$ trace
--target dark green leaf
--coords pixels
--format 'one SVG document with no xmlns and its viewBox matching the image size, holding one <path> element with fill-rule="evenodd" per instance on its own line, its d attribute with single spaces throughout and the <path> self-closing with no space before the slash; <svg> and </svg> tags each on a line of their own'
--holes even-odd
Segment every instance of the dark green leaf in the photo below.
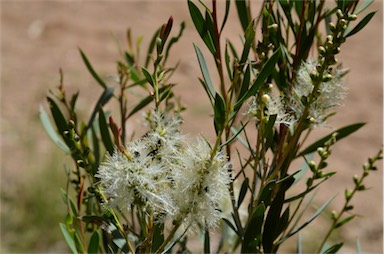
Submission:
<svg viewBox="0 0 384 254">
<path fill-rule="evenodd" d="M 155 253 L 156 251 L 161 245 L 164 241 L 164 223 L 155 223 L 154 228 L 152 244 L 152 253 Z"/>
<path fill-rule="evenodd" d="M 266 140 L 266 147 L 267 149 L 270 148 L 274 140 L 274 125 L 277 118 L 277 115 L 271 115 L 269 118 L 269 119 L 265 128 L 264 137 Z"/>
<path fill-rule="evenodd" d="M 114 147 L 109 131 L 109 129 L 106 117 L 103 110 L 100 106 L 99 111 L 99 127 L 102 140 L 105 147 L 111 156 L 113 152 L 114 151 Z"/>
<path fill-rule="evenodd" d="M 320 253 L 324 254 L 328 254 L 335 253 L 343 246 L 343 243 L 340 243 L 336 244 L 330 247 L 323 252 Z"/>
<path fill-rule="evenodd" d="M 209 92 L 208 94 L 211 99 L 215 98 L 216 94 L 215 90 L 214 88 L 210 77 L 208 68 L 204 57 L 198 46 L 197 47 L 194 43 L 194 47 L 197 55 L 200 68 L 203 75 L 205 89 Z"/>
<path fill-rule="evenodd" d="M 148 95 L 148 96 L 142 99 L 131 111 L 128 115 L 128 117 L 132 116 L 134 114 L 149 104 L 149 103 L 153 101 L 153 97 L 152 95 Z M 161 94 L 163 92 L 167 89 L 169 89 L 169 86 L 165 86 L 159 89 L 159 94 Z"/>
<path fill-rule="evenodd" d="M 255 36 L 256 32 L 255 34 L 254 21 L 250 22 L 245 32 L 245 41 L 243 50 L 241 58 L 239 64 L 240 65 L 244 64 L 248 58 L 249 52 L 254 40 Z"/>
<path fill-rule="evenodd" d="M 95 126 L 94 124 L 91 129 L 92 142 L 93 146 L 93 154 L 95 158 L 95 165 L 94 163 L 93 167 L 94 172 L 95 174 L 100 161 L 100 150 L 99 141 L 96 133 Z"/>
<path fill-rule="evenodd" d="M 212 38 L 208 32 L 207 24 L 198 8 L 192 1 L 188 0 L 188 5 L 191 17 L 197 31 L 212 54 L 214 55 L 216 50 L 214 46 L 214 44 Z"/>
<path fill-rule="evenodd" d="M 226 5 L 225 12 L 222 24 L 220 29 L 220 33 L 221 33 L 226 23 L 229 13 L 231 0 L 226 0 Z"/>
<path fill-rule="evenodd" d="M 244 234 L 244 239 L 242 244 L 241 253 L 252 253 L 261 252 L 256 250 L 258 246 L 261 241 L 261 232 L 264 219 L 265 207 L 263 204 L 259 204 L 254 210 L 252 214 Z"/>
<path fill-rule="evenodd" d="M 61 136 L 65 135 L 63 134 L 64 132 L 69 130 L 68 126 L 67 121 L 62 113 L 60 109 L 57 105 L 54 100 L 49 97 L 47 97 L 47 99 L 49 103 L 51 111 L 53 117 L 57 128 Z"/>
<path fill-rule="evenodd" d="M 114 87 L 107 87 L 103 92 L 99 98 L 94 108 L 90 118 L 87 125 L 87 129 L 91 127 L 98 111 L 99 111 L 99 108 L 102 107 L 113 97 L 114 93 Z"/>
<path fill-rule="evenodd" d="M 278 48 L 271 57 L 270 57 L 261 70 L 255 81 L 247 92 L 246 92 L 242 98 L 237 101 L 234 107 L 235 111 L 237 111 L 245 101 L 253 95 L 255 95 L 259 89 L 261 85 L 265 82 L 269 75 L 273 72 L 275 68 L 275 64 L 276 64 L 280 56 L 280 48 Z"/>
<path fill-rule="evenodd" d="M 86 56 L 80 48 L 79 50 L 80 52 L 83 60 L 87 68 L 91 74 L 94 78 L 99 84 L 101 86 L 105 89 L 107 88 L 107 85 L 105 83 L 98 75 L 94 70 Z"/>
<path fill-rule="evenodd" d="M 259 199 L 259 203 L 263 203 L 267 206 L 269 206 L 271 204 L 271 200 L 273 187 L 274 186 L 276 185 L 276 181 L 270 181 L 261 191 L 261 193 Z"/>
<path fill-rule="evenodd" d="M 307 147 L 297 155 L 297 157 L 305 155 L 312 152 L 316 151 L 318 147 L 323 147 L 327 141 L 331 139 L 331 138 L 334 133 L 339 133 L 336 137 L 336 141 L 338 141 L 343 138 L 353 133 L 366 124 L 364 123 L 358 123 L 350 125 L 341 128 L 322 138 Z"/>
<path fill-rule="evenodd" d="M 340 227 L 347 223 L 351 220 L 355 218 L 356 215 L 351 215 L 347 217 L 341 221 L 336 224 L 335 227 L 336 228 Z"/>
<path fill-rule="evenodd" d="M 211 253 L 210 250 L 210 240 L 209 229 L 207 228 L 205 229 L 204 240 L 204 253 Z"/>
<path fill-rule="evenodd" d="M 326 178 L 324 179 L 320 182 L 304 191 L 301 193 L 290 198 L 287 198 L 284 202 L 286 203 L 294 201 L 305 196 L 310 192 L 315 189 L 323 182 L 327 179 Z"/>
<path fill-rule="evenodd" d="M 148 82 L 149 82 L 152 87 L 154 87 L 155 83 L 153 78 L 149 71 L 146 68 L 142 67 L 141 69 Z"/>
<path fill-rule="evenodd" d="M 346 31 L 347 32 L 343 35 L 346 37 L 352 36 L 352 35 L 357 33 L 366 26 L 371 19 L 372 19 L 376 12 L 371 12 L 362 19 L 350 32 Z"/>
<path fill-rule="evenodd" d="M 238 99 L 241 99 L 245 94 L 248 91 L 250 82 L 250 73 L 251 75 L 250 69 L 250 65 L 248 65 L 244 74 L 243 81 L 241 87 L 240 92 L 238 96 Z"/>
<path fill-rule="evenodd" d="M 152 55 L 154 48 L 156 44 L 156 40 L 158 37 L 158 36 L 160 29 L 157 29 L 155 33 L 154 33 L 152 37 L 147 51 L 147 55 L 144 67 L 147 68 L 152 57 Z"/>
<path fill-rule="evenodd" d="M 225 218 L 222 218 L 225 223 L 240 237 L 241 237 L 241 236 L 238 231 L 235 227 L 230 221 Z"/>
<path fill-rule="evenodd" d="M 92 234 L 89 244 L 88 249 L 88 253 L 99 253 L 98 249 L 99 247 L 99 236 L 97 231 L 96 231 Z"/>
<path fill-rule="evenodd" d="M 48 115 L 41 104 L 39 108 L 40 116 L 40 120 L 46 132 L 51 139 L 59 148 L 65 152 L 65 153 L 70 154 L 71 152 L 67 145 L 66 145 L 58 134 L 54 129 L 48 116 Z"/>
<path fill-rule="evenodd" d="M 66 242 L 67 242 L 68 246 L 72 252 L 73 253 L 78 253 L 77 251 L 75 242 L 74 237 L 74 233 L 72 232 L 70 233 L 67 228 L 65 224 L 61 223 L 59 224 L 60 228 Z"/>
<path fill-rule="evenodd" d="M 240 138 L 239 134 L 243 131 L 246 126 L 247 126 L 248 122 L 243 125 L 242 123 L 242 127 L 238 130 L 236 128 L 232 127 L 231 126 L 231 130 L 234 135 L 220 146 L 221 148 L 227 145 L 232 142 L 232 141 L 238 137 Z"/>
<path fill-rule="evenodd" d="M 246 5 L 246 1 L 244 0 L 237 0 L 236 2 L 235 0 L 237 11 L 237 13 L 244 32 L 245 32 L 250 22 L 250 18 L 248 14 L 247 6 Z"/>
<path fill-rule="evenodd" d="M 249 179 L 247 178 L 245 178 L 241 186 L 240 192 L 239 194 L 237 207 L 240 207 L 243 201 L 248 189 L 248 185 Z"/>
<path fill-rule="evenodd" d="M 214 109 L 214 123 L 215 129 L 217 134 L 222 132 L 221 131 L 224 129 L 225 119 L 226 112 L 225 114 L 226 107 L 225 109 L 225 103 L 221 97 L 218 93 L 216 93 Z"/>
<path fill-rule="evenodd" d="M 279 243 L 283 242 L 284 241 L 290 237 L 297 233 L 309 224 L 319 215 L 324 211 L 335 197 L 337 195 L 334 195 L 323 204 L 310 218 L 297 229 L 286 236 L 279 241 Z"/>
</svg>

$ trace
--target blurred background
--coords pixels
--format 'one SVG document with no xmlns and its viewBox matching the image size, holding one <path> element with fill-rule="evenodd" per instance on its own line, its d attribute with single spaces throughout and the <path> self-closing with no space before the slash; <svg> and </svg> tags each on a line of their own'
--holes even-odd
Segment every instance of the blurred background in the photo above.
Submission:
<svg viewBox="0 0 384 254">
<path fill-rule="evenodd" d="M 23 252 L 68 252 L 57 223 L 63 221 L 66 213 L 60 194 L 60 188 L 64 188 L 66 181 L 64 165 L 72 166 L 66 156 L 51 142 L 40 124 L 38 109 L 41 104 L 47 109 L 45 98 L 49 90 L 54 90 L 59 84 L 59 67 L 64 71 L 64 82 L 68 95 L 80 91 L 78 102 L 81 118 L 86 119 L 101 92 L 82 62 L 78 49 L 82 48 L 98 73 L 110 84 L 116 68 L 116 60 L 121 58 L 116 41 L 126 50 L 126 31 L 130 26 L 134 38 L 143 35 L 142 58 L 154 31 L 172 15 L 174 19 L 173 36 L 178 32 L 178 24 L 186 20 L 186 30 L 179 43 L 174 46 L 170 61 L 173 65 L 180 61 L 178 70 L 171 80 L 177 84 L 176 91 L 186 106 L 184 132 L 192 135 L 201 134 L 212 138 L 214 133 L 208 100 L 197 78 L 201 76 L 197 60 L 193 49 L 192 42 L 204 48 L 190 20 L 186 1 L 118 1 L 114 2 L 90 1 L 1 1 L 1 181 L 1 235 L 0 253 Z M 337 174 L 321 190 L 319 202 L 327 200 L 333 193 L 340 193 L 330 208 L 338 208 L 342 201 L 344 188 L 353 187 L 352 176 L 361 173 L 361 164 L 365 162 L 368 156 L 374 155 L 383 143 L 383 2 L 377 1 L 368 9 L 378 11 L 370 24 L 345 44 L 339 57 L 340 62 L 351 71 L 347 77 L 348 96 L 343 107 L 326 128 L 316 131 L 315 136 L 319 137 L 345 125 L 357 122 L 367 122 L 365 127 L 335 146 L 329 170 L 338 170 Z M 348 246 L 340 251 L 346 253 L 356 252 L 356 239 L 360 239 L 364 253 L 382 253 L 383 249 L 383 175 L 381 169 L 368 177 L 366 184 L 370 189 L 359 194 L 354 201 L 355 212 L 362 215 L 351 222 L 340 234 Z M 233 3 L 230 17 L 224 36 L 239 44 L 242 33 Z M 306 235 L 304 241 L 311 241 L 311 237 L 316 238 L 316 229 Z M 255 5 L 254 15 L 259 12 Z M 218 1 L 223 8 L 224 1 Z"/>
</svg>

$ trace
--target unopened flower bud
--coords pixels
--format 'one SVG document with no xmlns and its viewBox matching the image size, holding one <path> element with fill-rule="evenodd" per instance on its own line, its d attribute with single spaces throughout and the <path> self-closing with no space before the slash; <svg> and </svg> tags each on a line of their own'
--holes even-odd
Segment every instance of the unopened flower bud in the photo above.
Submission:
<svg viewBox="0 0 384 254">
<path fill-rule="evenodd" d="M 357 19 L 357 15 L 355 14 L 349 14 L 348 17 L 349 20 L 353 21 Z"/>
<path fill-rule="evenodd" d="M 335 30 L 335 26 L 333 22 L 329 22 L 329 28 L 332 32 L 333 31 Z"/>
<path fill-rule="evenodd" d="M 337 17 L 339 17 L 339 18 L 343 17 L 343 13 L 342 10 L 338 9 L 336 13 Z"/>
<path fill-rule="evenodd" d="M 73 120 L 72 119 L 68 121 L 68 126 L 70 129 L 74 129 L 75 128 L 75 124 Z"/>
<path fill-rule="evenodd" d="M 334 210 L 332 210 L 331 216 L 332 220 L 336 220 L 337 218 L 337 212 Z"/>
<path fill-rule="evenodd" d="M 316 167 L 317 169 L 316 164 L 312 159 L 308 164 L 309 167 L 312 172 L 316 171 Z"/>
<path fill-rule="evenodd" d="M 354 183 L 357 185 L 359 184 L 360 180 L 359 176 L 358 175 L 354 175 L 353 178 Z"/>
<path fill-rule="evenodd" d="M 324 152 L 324 148 L 323 147 L 319 147 L 318 149 L 317 147 L 317 151 L 320 156 L 322 156 L 322 155 Z"/>
<path fill-rule="evenodd" d="M 341 19 L 339 22 L 339 25 L 342 27 L 344 27 L 347 23 L 345 19 Z"/>
<path fill-rule="evenodd" d="M 278 25 L 275 23 L 276 24 L 271 24 L 273 25 L 268 26 L 268 30 L 269 29 L 276 31 L 278 29 Z"/>
<path fill-rule="evenodd" d="M 345 198 L 348 202 L 351 198 L 352 196 L 352 191 L 350 189 L 346 189 L 344 195 L 345 193 Z"/>
<path fill-rule="evenodd" d="M 333 78 L 331 74 L 327 73 L 329 74 L 325 74 L 322 79 L 323 82 L 328 82 L 329 81 L 333 79 L 331 78 Z"/>
<path fill-rule="evenodd" d="M 369 163 L 364 163 L 363 165 L 363 169 L 367 171 L 371 168 L 370 167 Z"/>
<path fill-rule="evenodd" d="M 271 89 L 269 90 L 273 89 L 273 84 L 271 83 L 268 84 L 268 89 Z"/>
<path fill-rule="evenodd" d="M 264 94 L 263 96 L 262 94 L 261 101 L 266 104 L 270 101 L 270 96 L 268 94 Z"/>
<path fill-rule="evenodd" d="M 333 41 L 333 36 L 331 35 L 329 35 L 326 37 L 327 41 Z"/>
<path fill-rule="evenodd" d="M 320 54 L 323 55 L 326 53 L 326 49 L 322 46 L 321 45 L 318 49 Z"/>
<path fill-rule="evenodd" d="M 334 54 L 336 54 L 340 53 L 341 50 L 340 47 L 336 47 L 333 51 Z"/>
<path fill-rule="evenodd" d="M 310 124 L 314 124 L 316 121 L 314 117 L 310 117 L 309 120 Z"/>
</svg>

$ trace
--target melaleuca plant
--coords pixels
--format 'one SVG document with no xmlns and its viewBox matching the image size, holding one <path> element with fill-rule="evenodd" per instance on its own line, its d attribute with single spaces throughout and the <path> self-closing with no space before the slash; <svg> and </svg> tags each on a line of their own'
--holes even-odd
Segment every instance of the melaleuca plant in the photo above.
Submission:
<svg viewBox="0 0 384 254">
<path fill-rule="evenodd" d="M 266 1 L 254 6 L 248 1 L 225 1 L 224 16 L 219 18 L 216 0 L 209 5 L 201 1 L 197 3 L 187 0 L 192 22 L 208 51 L 208 56 L 203 54 L 196 41 L 190 48 L 195 51 L 202 75 L 200 82 L 212 107 L 215 140 L 208 140 L 202 136 L 190 137 L 182 132 L 184 108 L 174 90 L 171 76 L 178 68 L 166 64 L 172 48 L 182 35 L 185 25 L 181 23 L 178 32 L 172 33 L 173 21 L 172 17 L 155 32 L 142 66 L 129 29 L 127 34 L 128 48 L 117 63 L 116 84 L 110 85 L 96 72 L 85 53 L 80 50 L 80 54 L 88 70 L 103 91 L 95 103 L 88 119 L 78 119 L 77 94 L 67 97 L 62 74 L 59 88 L 47 97 L 54 125 L 43 107 L 39 108 L 41 119 L 48 134 L 57 145 L 73 159 L 73 165 L 66 167 L 68 183 L 62 194 L 67 210 L 67 216 L 60 227 L 71 251 L 85 253 L 107 252 L 116 253 L 192 253 L 188 239 L 196 236 L 203 239 L 201 248 L 193 247 L 193 252 L 258 253 L 276 253 L 288 239 L 301 235 L 305 237 L 305 228 L 324 212 L 335 196 L 330 198 L 305 220 L 303 215 L 320 185 L 338 172 L 327 170 L 327 162 L 332 153 L 333 145 L 362 127 L 362 123 L 351 124 L 341 128 L 310 144 L 306 142 L 313 131 L 326 125 L 328 119 L 334 115 L 346 96 L 345 79 L 346 71 L 336 57 L 350 37 L 359 32 L 374 17 L 374 11 L 356 21 L 372 1 L 347 1 Z M 320 245 L 306 251 L 322 253 L 335 253 L 342 247 L 343 242 L 329 242 L 331 233 L 355 218 L 351 201 L 355 194 L 366 189 L 363 180 L 376 168 L 375 163 L 382 158 L 381 150 L 363 165 L 362 175 L 353 177 L 354 189 L 345 189 L 345 204 L 340 211 L 331 212 L 329 231 L 317 236 L 323 240 Z M 222 37 L 233 5 L 236 9 L 242 29 L 241 48 L 236 48 L 230 39 Z M 126 125 L 138 112 L 142 116 L 145 132 L 128 138 Z M 207 66 L 206 57 L 213 57 L 215 66 Z M 116 111 L 108 111 L 105 106 L 114 102 Z M 304 168 L 293 167 L 295 161 L 302 161 Z M 298 182 L 303 182 L 304 188 L 294 192 Z M 211 241 L 217 241 L 217 250 L 212 250 Z M 217 75 L 218 84 L 212 81 L 211 75 Z M 298 240 L 298 252 L 304 248 Z"/>
</svg>

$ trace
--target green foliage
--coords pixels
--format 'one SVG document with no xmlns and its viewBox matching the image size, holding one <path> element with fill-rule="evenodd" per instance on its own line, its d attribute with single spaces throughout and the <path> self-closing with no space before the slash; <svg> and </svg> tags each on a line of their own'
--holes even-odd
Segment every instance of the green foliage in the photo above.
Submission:
<svg viewBox="0 0 384 254">
<path fill-rule="evenodd" d="M 217 156 L 222 154 L 232 160 L 226 172 L 233 178 L 228 184 L 230 211 L 222 211 L 216 203 L 213 212 L 224 212 L 221 227 L 222 238 L 216 252 L 275 253 L 289 239 L 298 234 L 298 253 L 302 252 L 301 239 L 305 228 L 326 211 L 334 196 L 321 205 L 307 220 L 303 217 L 319 186 L 338 171 L 327 171 L 328 159 L 332 152 L 333 145 L 361 128 L 363 123 L 352 124 L 338 129 L 307 146 L 306 141 L 308 136 L 331 116 L 343 96 L 337 89 L 345 74 L 337 64 L 336 56 L 347 39 L 362 30 L 374 16 L 374 12 L 369 13 L 354 27 L 350 28 L 356 17 L 371 5 L 369 0 L 359 5 L 358 1 L 336 1 L 333 5 L 325 6 L 324 1 L 264 1 L 257 15 L 252 16 L 252 1 L 234 1 L 241 26 L 242 48 L 236 48 L 230 39 L 222 39 L 222 33 L 230 18 L 231 1 L 225 1 L 224 16 L 219 18 L 216 1 L 209 7 L 201 0 L 198 5 L 189 0 L 187 3 L 194 28 L 213 58 L 215 65 L 209 66 L 201 48 L 194 41 L 193 45 L 202 76 L 200 81 L 211 105 L 216 138 L 212 145 L 206 140 L 211 150 L 205 161 L 201 171 L 204 177 L 192 187 L 199 190 L 197 195 L 209 196 L 210 189 L 218 186 L 212 179 L 207 183 L 203 180 L 217 169 Z M 74 165 L 68 173 L 68 184 L 61 194 L 67 207 L 66 223 L 60 223 L 60 228 L 71 251 L 84 253 L 109 252 L 152 253 L 189 252 L 187 232 L 192 228 L 204 239 L 201 248 L 205 252 L 212 252 L 208 214 L 195 225 L 185 223 L 193 214 L 197 200 L 196 195 L 182 218 L 155 212 L 157 208 L 170 201 L 155 196 L 163 202 L 152 207 L 146 203 L 150 196 L 142 196 L 141 191 L 149 186 L 144 181 L 134 182 L 134 201 L 127 201 L 131 205 L 124 209 L 113 203 L 119 197 L 106 193 L 100 183 L 99 167 L 108 167 L 108 163 L 101 164 L 106 153 L 112 158 L 117 153 L 128 162 L 133 162 L 141 156 L 151 156 L 152 161 L 175 162 L 175 155 L 187 149 L 178 144 L 174 145 L 171 155 L 156 153 L 167 141 L 165 132 L 174 127 L 162 126 L 152 119 L 154 112 L 159 112 L 164 119 L 171 114 L 180 115 L 184 109 L 173 90 L 174 84 L 169 81 L 176 67 L 169 67 L 166 63 L 172 47 L 182 36 L 185 26 L 182 21 L 178 34 L 172 37 L 173 21 L 172 16 L 156 30 L 148 46 L 144 66 L 140 66 L 137 52 L 132 51 L 132 41 L 130 29 L 127 33 L 129 49 L 122 53 L 123 59 L 117 62 L 118 84 L 107 84 L 94 69 L 84 52 L 80 50 L 80 54 L 89 72 L 103 90 L 92 109 L 87 121 L 77 118 L 76 102 L 79 94 L 74 94 L 68 101 L 62 82 L 57 93 L 47 97 L 56 131 L 44 108 L 40 107 L 41 122 L 54 143 L 71 156 Z M 375 163 L 382 158 L 381 151 L 364 165 L 362 177 L 354 176 L 354 189 L 345 191 L 345 205 L 340 212 L 333 214 L 332 223 L 317 251 L 323 253 L 335 253 L 342 247 L 343 243 L 338 243 L 327 248 L 324 247 L 331 233 L 356 218 L 354 213 L 344 217 L 344 212 L 353 210 L 350 202 L 355 193 L 366 189 L 362 181 L 370 171 L 376 170 Z M 149 108 L 155 108 L 144 116 L 160 137 L 155 147 L 149 146 L 145 155 L 127 149 L 126 144 L 136 145 L 132 138 L 128 141 L 126 126 L 130 117 Z M 105 105 L 116 101 L 119 109 L 117 113 L 105 111 Z M 138 90 L 144 94 L 134 103 L 126 98 L 136 95 Z M 298 169 L 293 166 L 295 160 L 302 160 L 306 169 Z M 169 189 L 176 188 L 175 177 L 170 182 L 162 184 Z M 291 194 L 299 182 L 304 183 L 304 190 Z M 142 141 L 151 134 L 147 132 L 137 140 Z M 307 206 L 303 206 L 310 193 L 313 194 Z M 188 185 L 178 192 L 187 193 Z M 323 24 L 328 34 L 321 34 Z M 128 173 L 134 169 L 123 166 Z M 70 192 L 75 192 L 75 200 L 71 198 Z M 136 181 L 127 177 L 123 182 Z M 181 166 L 182 162 L 178 160 L 174 165 Z M 171 224 L 165 220 L 172 216 Z M 152 181 L 160 181 L 157 175 Z M 122 179 L 114 179 L 116 185 Z M 141 40 L 136 41 L 139 49 Z"/>
</svg>

